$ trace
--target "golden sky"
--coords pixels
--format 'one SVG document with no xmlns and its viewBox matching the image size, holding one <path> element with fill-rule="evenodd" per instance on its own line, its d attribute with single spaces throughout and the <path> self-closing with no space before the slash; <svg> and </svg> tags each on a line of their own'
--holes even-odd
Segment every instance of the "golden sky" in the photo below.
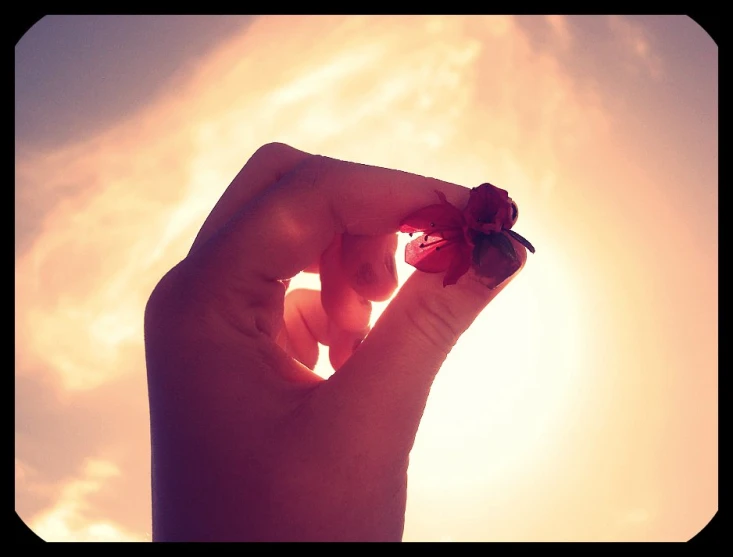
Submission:
<svg viewBox="0 0 733 557">
<path fill-rule="evenodd" d="M 717 348 L 718 228 L 717 46 L 697 24 L 686 17 L 554 16 L 268 16 L 238 24 L 197 56 L 189 55 L 153 94 L 104 125 L 87 126 L 50 142 L 16 136 L 16 511 L 45 540 L 150 540 L 149 430 L 142 332 L 144 302 L 159 278 L 185 255 L 210 209 L 249 156 L 262 144 L 278 140 L 310 152 L 418 173 L 473 187 L 487 180 L 509 191 L 520 207 L 519 231 L 538 248 L 519 277 L 488 307 L 451 353 L 435 383 L 411 458 L 404 541 L 688 540 L 717 512 Z M 133 93 L 133 81 L 98 102 L 113 104 Z M 83 64 L 68 71 L 68 81 L 85 79 Z M 400 283 L 414 270 L 397 257 Z M 55 100 L 49 95 L 36 106 L 53 114 Z M 318 286 L 313 277 L 296 277 L 293 285 Z M 326 357 L 316 371 L 330 374 Z"/>
</svg>

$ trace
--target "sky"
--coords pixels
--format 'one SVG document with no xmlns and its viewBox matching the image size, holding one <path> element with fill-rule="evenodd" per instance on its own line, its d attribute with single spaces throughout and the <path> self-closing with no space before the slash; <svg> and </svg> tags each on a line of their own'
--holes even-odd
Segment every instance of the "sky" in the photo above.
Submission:
<svg viewBox="0 0 733 557">
<path fill-rule="evenodd" d="M 404 541 L 682 541 L 697 534 L 717 511 L 718 278 L 718 49 L 704 30 L 686 16 L 46 16 L 16 44 L 16 237 L 15 498 L 18 515 L 42 538 L 51 541 L 150 541 L 150 443 L 142 329 L 144 304 L 159 278 L 185 255 L 206 216 L 236 173 L 259 146 L 277 140 L 312 153 L 418 173 L 471 187 L 487 181 L 508 190 L 521 209 L 517 229 L 538 248 L 523 271 L 482 314 L 454 348 L 435 381 L 410 461 Z M 397 270 L 401 285 L 413 270 L 399 256 L 407 239 L 400 240 Z M 291 286 L 318 287 L 317 277 L 297 276 Z M 323 357 L 315 370 L 326 377 L 332 371 Z M 377 319 L 386 303 L 374 305 Z"/>
</svg>

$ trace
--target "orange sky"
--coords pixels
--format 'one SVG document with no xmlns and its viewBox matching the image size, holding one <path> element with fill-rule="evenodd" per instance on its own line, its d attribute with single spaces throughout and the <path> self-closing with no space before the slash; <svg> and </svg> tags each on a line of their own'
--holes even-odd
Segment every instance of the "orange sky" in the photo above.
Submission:
<svg viewBox="0 0 733 557">
<path fill-rule="evenodd" d="M 149 434 L 142 332 L 143 306 L 156 281 L 186 253 L 206 215 L 241 166 L 260 144 L 278 140 L 311 152 L 428 175 L 472 187 L 488 180 L 507 190 L 520 206 L 520 231 L 537 246 L 524 271 L 480 317 L 454 349 L 436 380 L 411 459 L 405 541 L 590 540 L 686 540 L 699 531 L 717 510 L 717 47 L 704 31 L 688 18 L 452 16 L 368 17 L 278 16 L 258 18 L 179 66 L 155 95 L 110 123 L 49 144 L 16 136 L 16 510 L 46 540 L 145 540 L 150 538 Z M 397 258 L 401 284 L 413 269 Z M 318 285 L 312 278 L 297 277 L 293 285 Z M 324 361 L 317 371 L 331 373 Z"/>
</svg>

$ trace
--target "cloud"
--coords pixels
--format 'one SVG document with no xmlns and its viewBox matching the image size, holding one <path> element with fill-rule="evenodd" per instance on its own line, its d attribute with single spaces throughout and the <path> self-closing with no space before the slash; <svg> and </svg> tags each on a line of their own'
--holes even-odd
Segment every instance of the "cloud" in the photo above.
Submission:
<svg viewBox="0 0 733 557">
<path fill-rule="evenodd" d="M 98 542 L 121 541 L 133 542 L 140 541 L 149 541 L 149 536 L 143 536 L 126 530 L 112 521 L 99 518 L 89 503 L 89 496 L 105 489 L 109 480 L 118 476 L 120 472 L 114 464 L 106 460 L 88 459 L 85 464 L 81 477 L 72 480 L 64 485 L 58 498 L 52 508 L 46 510 L 33 517 L 28 523 L 29 527 L 44 540 L 53 542 L 76 541 L 87 541 Z"/>
<path fill-rule="evenodd" d="M 52 374 L 42 372 L 16 377 L 15 441 L 16 465 L 16 511 L 26 520 L 52 505 L 60 495 L 64 485 L 78 477 L 91 454 L 98 460 L 114 462 L 120 473 L 109 488 L 92 495 L 90 501 L 98 515 L 112 520 L 128 530 L 139 532 L 149 528 L 150 504 L 150 444 L 144 361 L 135 366 L 136 373 L 127 372 L 93 390 L 66 392 Z"/>
</svg>

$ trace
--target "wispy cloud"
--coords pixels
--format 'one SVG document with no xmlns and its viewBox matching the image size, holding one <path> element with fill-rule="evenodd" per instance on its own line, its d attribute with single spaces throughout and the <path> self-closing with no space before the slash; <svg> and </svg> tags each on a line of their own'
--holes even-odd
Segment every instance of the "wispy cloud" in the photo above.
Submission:
<svg viewBox="0 0 733 557">
<path fill-rule="evenodd" d="M 40 513 L 29 521 L 29 525 L 33 531 L 46 541 L 62 542 L 67 541 L 87 541 L 98 542 L 121 541 L 125 542 L 149 541 L 151 537 L 128 531 L 112 521 L 98 517 L 89 500 L 90 496 L 105 489 L 109 480 L 118 476 L 120 472 L 113 463 L 104 460 L 88 459 L 80 477 L 69 481 L 62 487 L 61 492 L 53 507 Z"/>
</svg>

